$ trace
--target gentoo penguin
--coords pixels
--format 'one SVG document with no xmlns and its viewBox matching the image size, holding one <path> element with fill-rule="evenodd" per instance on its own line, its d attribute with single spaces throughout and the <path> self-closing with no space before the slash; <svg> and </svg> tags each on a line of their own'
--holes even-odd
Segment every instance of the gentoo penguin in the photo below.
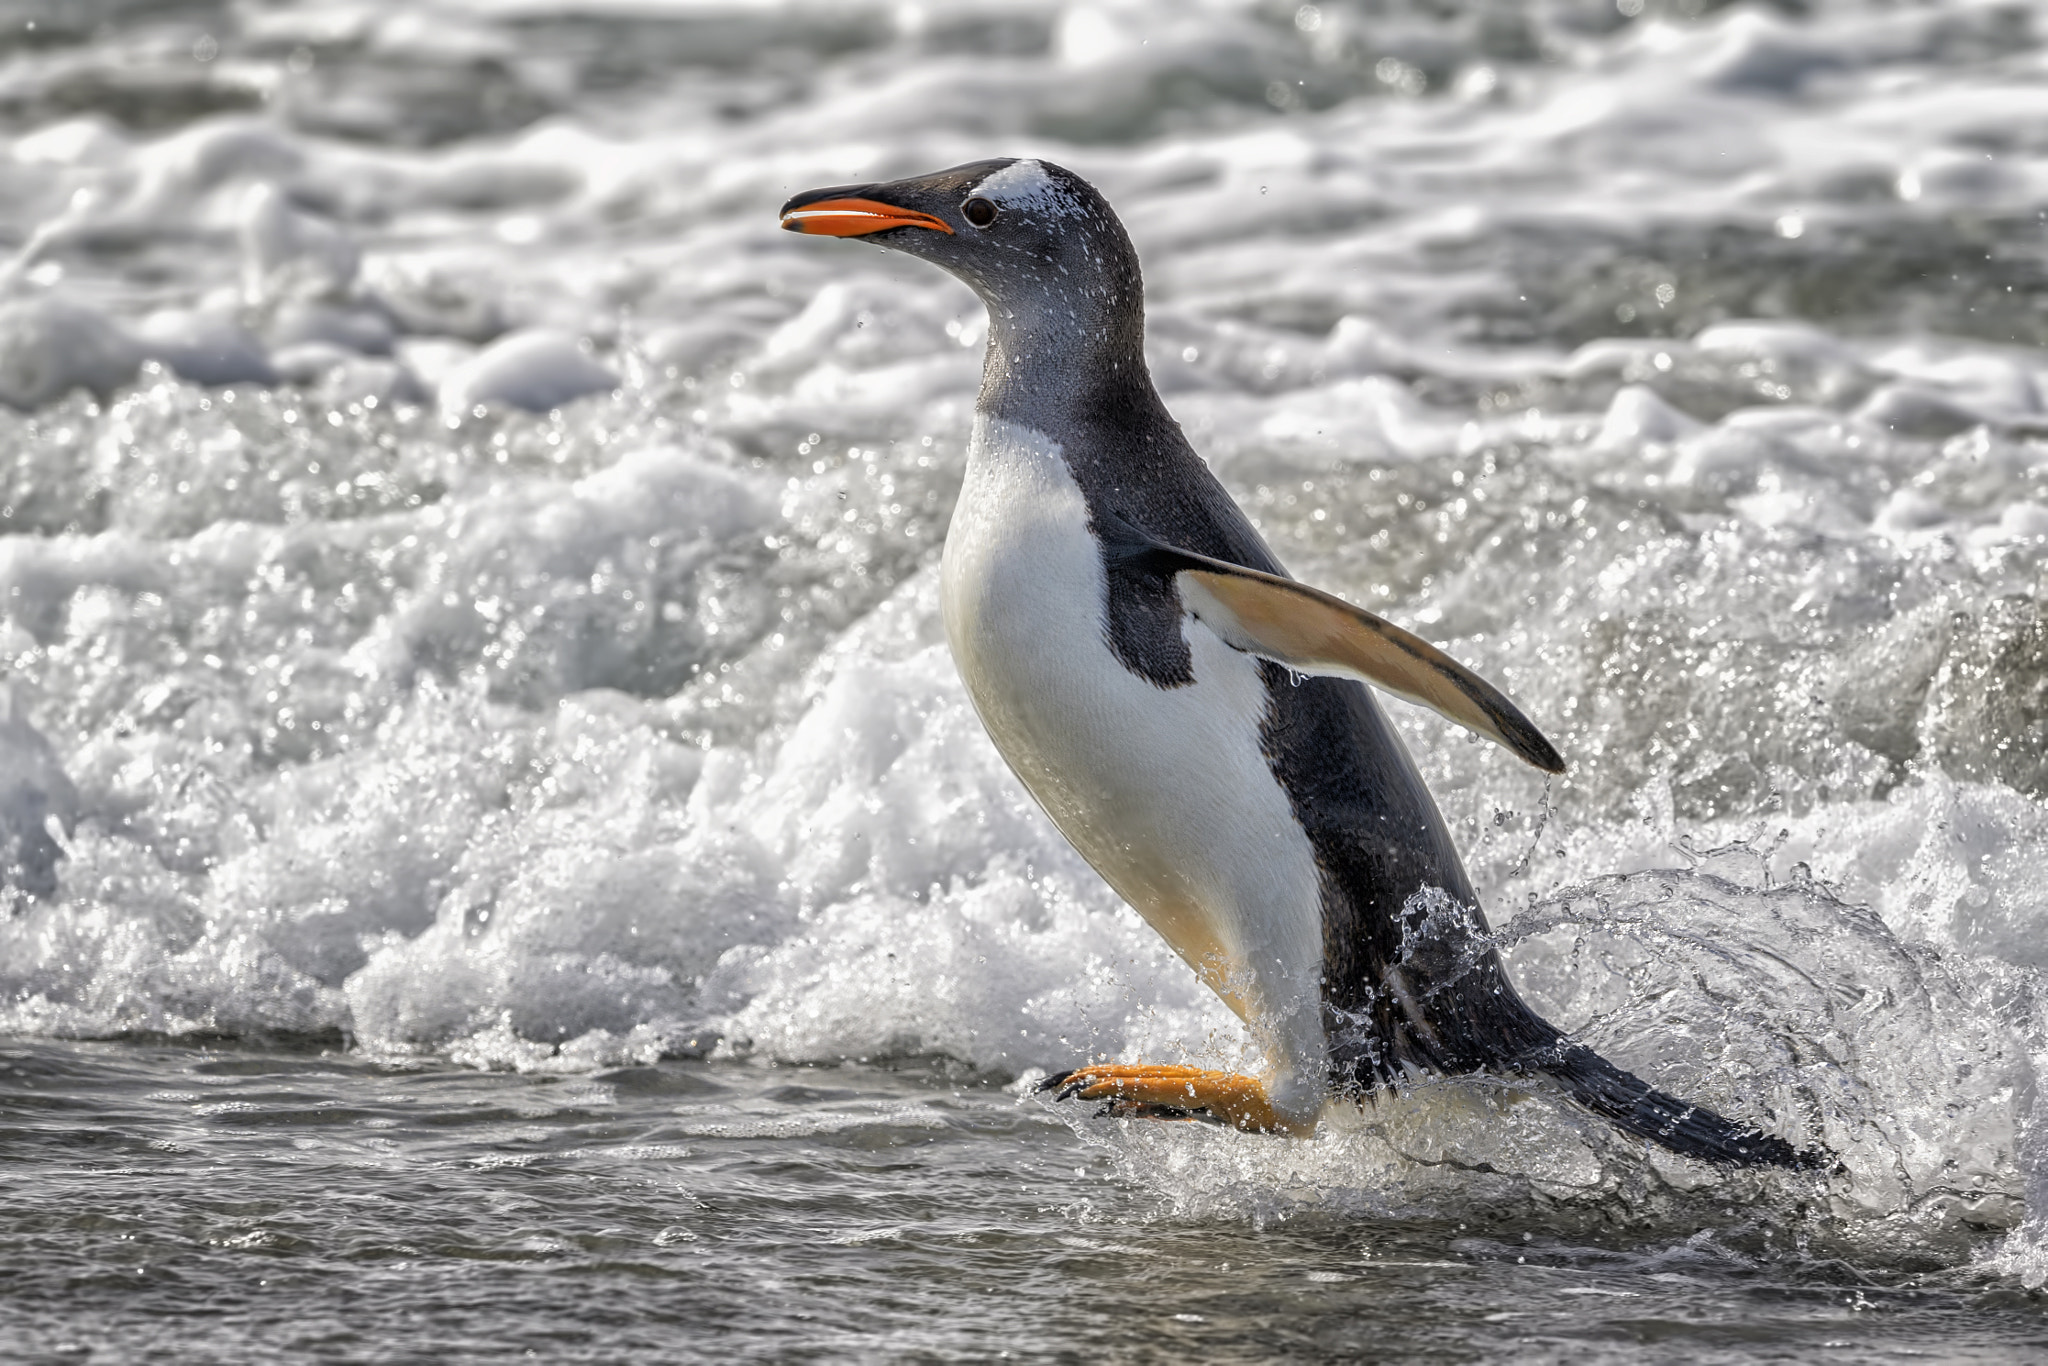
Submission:
<svg viewBox="0 0 2048 1366">
<path fill-rule="evenodd" d="M 1071 843 L 1248 1025 L 1267 1061 L 1259 1078 L 1170 1065 L 1086 1066 L 1048 1080 L 1059 1097 L 1107 1101 L 1107 1114 L 1209 1119 L 1249 1130 L 1307 1136 L 1333 1098 L 1361 1099 L 1422 1074 L 1550 1076 L 1576 1101 L 1630 1133 L 1710 1163 L 1809 1166 L 1817 1156 L 1655 1089 L 1570 1039 L 1523 1004 L 1506 976 L 1453 842 L 1414 764 L 1365 682 L 1430 707 L 1547 771 L 1563 771 L 1559 753 L 1503 694 L 1429 644 L 1383 620 L 1291 579 L 1167 413 L 1146 369 L 1141 275 L 1133 245 L 1102 195 L 1076 175 L 1046 161 L 999 158 L 894 182 L 821 188 L 784 205 L 781 226 L 800 233 L 869 239 L 952 271 L 985 301 L 991 323 L 965 478 L 943 552 L 941 604 L 949 646 L 982 722 L 1005 759 Z"/>
</svg>

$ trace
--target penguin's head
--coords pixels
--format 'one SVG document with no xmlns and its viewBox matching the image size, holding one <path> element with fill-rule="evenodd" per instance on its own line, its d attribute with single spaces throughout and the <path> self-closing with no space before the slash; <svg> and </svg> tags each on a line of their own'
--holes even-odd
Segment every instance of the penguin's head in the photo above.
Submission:
<svg viewBox="0 0 2048 1366">
<path fill-rule="evenodd" d="M 1030 326 L 1034 321 L 1062 331 L 1117 332 L 1142 324 L 1142 291 L 1136 253 L 1115 214 L 1095 188 L 1067 169 L 1040 160 L 1003 158 L 972 163 L 922 176 L 882 183 L 828 187 L 797 195 L 782 207 L 782 227 L 811 235 L 858 236 L 933 262 L 964 280 L 990 305 L 993 315 Z"/>
</svg>

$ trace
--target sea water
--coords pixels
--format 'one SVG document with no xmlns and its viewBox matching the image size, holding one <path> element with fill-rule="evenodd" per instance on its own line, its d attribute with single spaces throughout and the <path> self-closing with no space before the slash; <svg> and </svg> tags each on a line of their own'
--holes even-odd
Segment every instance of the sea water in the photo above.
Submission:
<svg viewBox="0 0 2048 1366">
<path fill-rule="evenodd" d="M 2048 1157 L 2034 1072 L 2048 1034 L 2048 7 L 2017 0 L 1433 3 L 376 0 L 301 5 L 16 0 L 0 15 L 0 1354 L 18 1360 L 951 1359 L 2005 1359 L 2048 1347 Z M 1391 707 L 1461 846 L 1521 989 L 1553 1020 L 1660 1085 L 1840 1157 L 1833 1173 L 1717 1172 L 1626 1140 L 1543 1089 L 1500 1080 L 1415 1085 L 1295 1142 L 1054 1109 L 1030 1083 L 1091 1058 L 1256 1065 L 1241 1027 L 1064 844 L 989 747 L 942 646 L 935 577 L 970 420 L 986 321 L 966 288 L 907 258 L 776 230 L 788 194 L 999 155 L 1054 158 L 1104 188 L 1145 260 L 1153 373 L 1183 427 L 1294 573 L 1419 631 L 1503 686 L 1568 756 L 1556 781 L 1402 703 Z"/>
</svg>

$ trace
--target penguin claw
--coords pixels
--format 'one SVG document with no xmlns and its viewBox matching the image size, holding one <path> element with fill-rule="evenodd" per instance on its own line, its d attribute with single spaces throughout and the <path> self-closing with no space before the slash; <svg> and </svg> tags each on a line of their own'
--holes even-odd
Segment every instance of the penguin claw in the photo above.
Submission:
<svg viewBox="0 0 2048 1366">
<path fill-rule="evenodd" d="M 1037 1082 L 1033 1088 L 1034 1094 L 1042 1094 L 1060 1087 L 1075 1075 L 1076 1069 L 1069 1069 L 1046 1077 Z M 1067 1095 L 1063 1093 L 1055 1096 L 1055 1099 L 1067 1099 Z"/>
</svg>

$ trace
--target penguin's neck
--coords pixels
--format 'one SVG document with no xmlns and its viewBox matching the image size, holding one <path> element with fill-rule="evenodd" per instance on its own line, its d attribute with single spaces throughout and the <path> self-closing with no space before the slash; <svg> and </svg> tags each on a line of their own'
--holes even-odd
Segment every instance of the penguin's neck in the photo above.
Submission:
<svg viewBox="0 0 2048 1366">
<path fill-rule="evenodd" d="M 1065 443 L 1085 428 L 1139 418 L 1163 407 L 1152 385 L 1144 355 L 1142 313 L 1134 309 L 1121 318 L 1049 318 L 1045 311 L 1027 315 L 992 304 L 982 386 L 976 406 L 981 413 L 1038 430 Z"/>
</svg>

